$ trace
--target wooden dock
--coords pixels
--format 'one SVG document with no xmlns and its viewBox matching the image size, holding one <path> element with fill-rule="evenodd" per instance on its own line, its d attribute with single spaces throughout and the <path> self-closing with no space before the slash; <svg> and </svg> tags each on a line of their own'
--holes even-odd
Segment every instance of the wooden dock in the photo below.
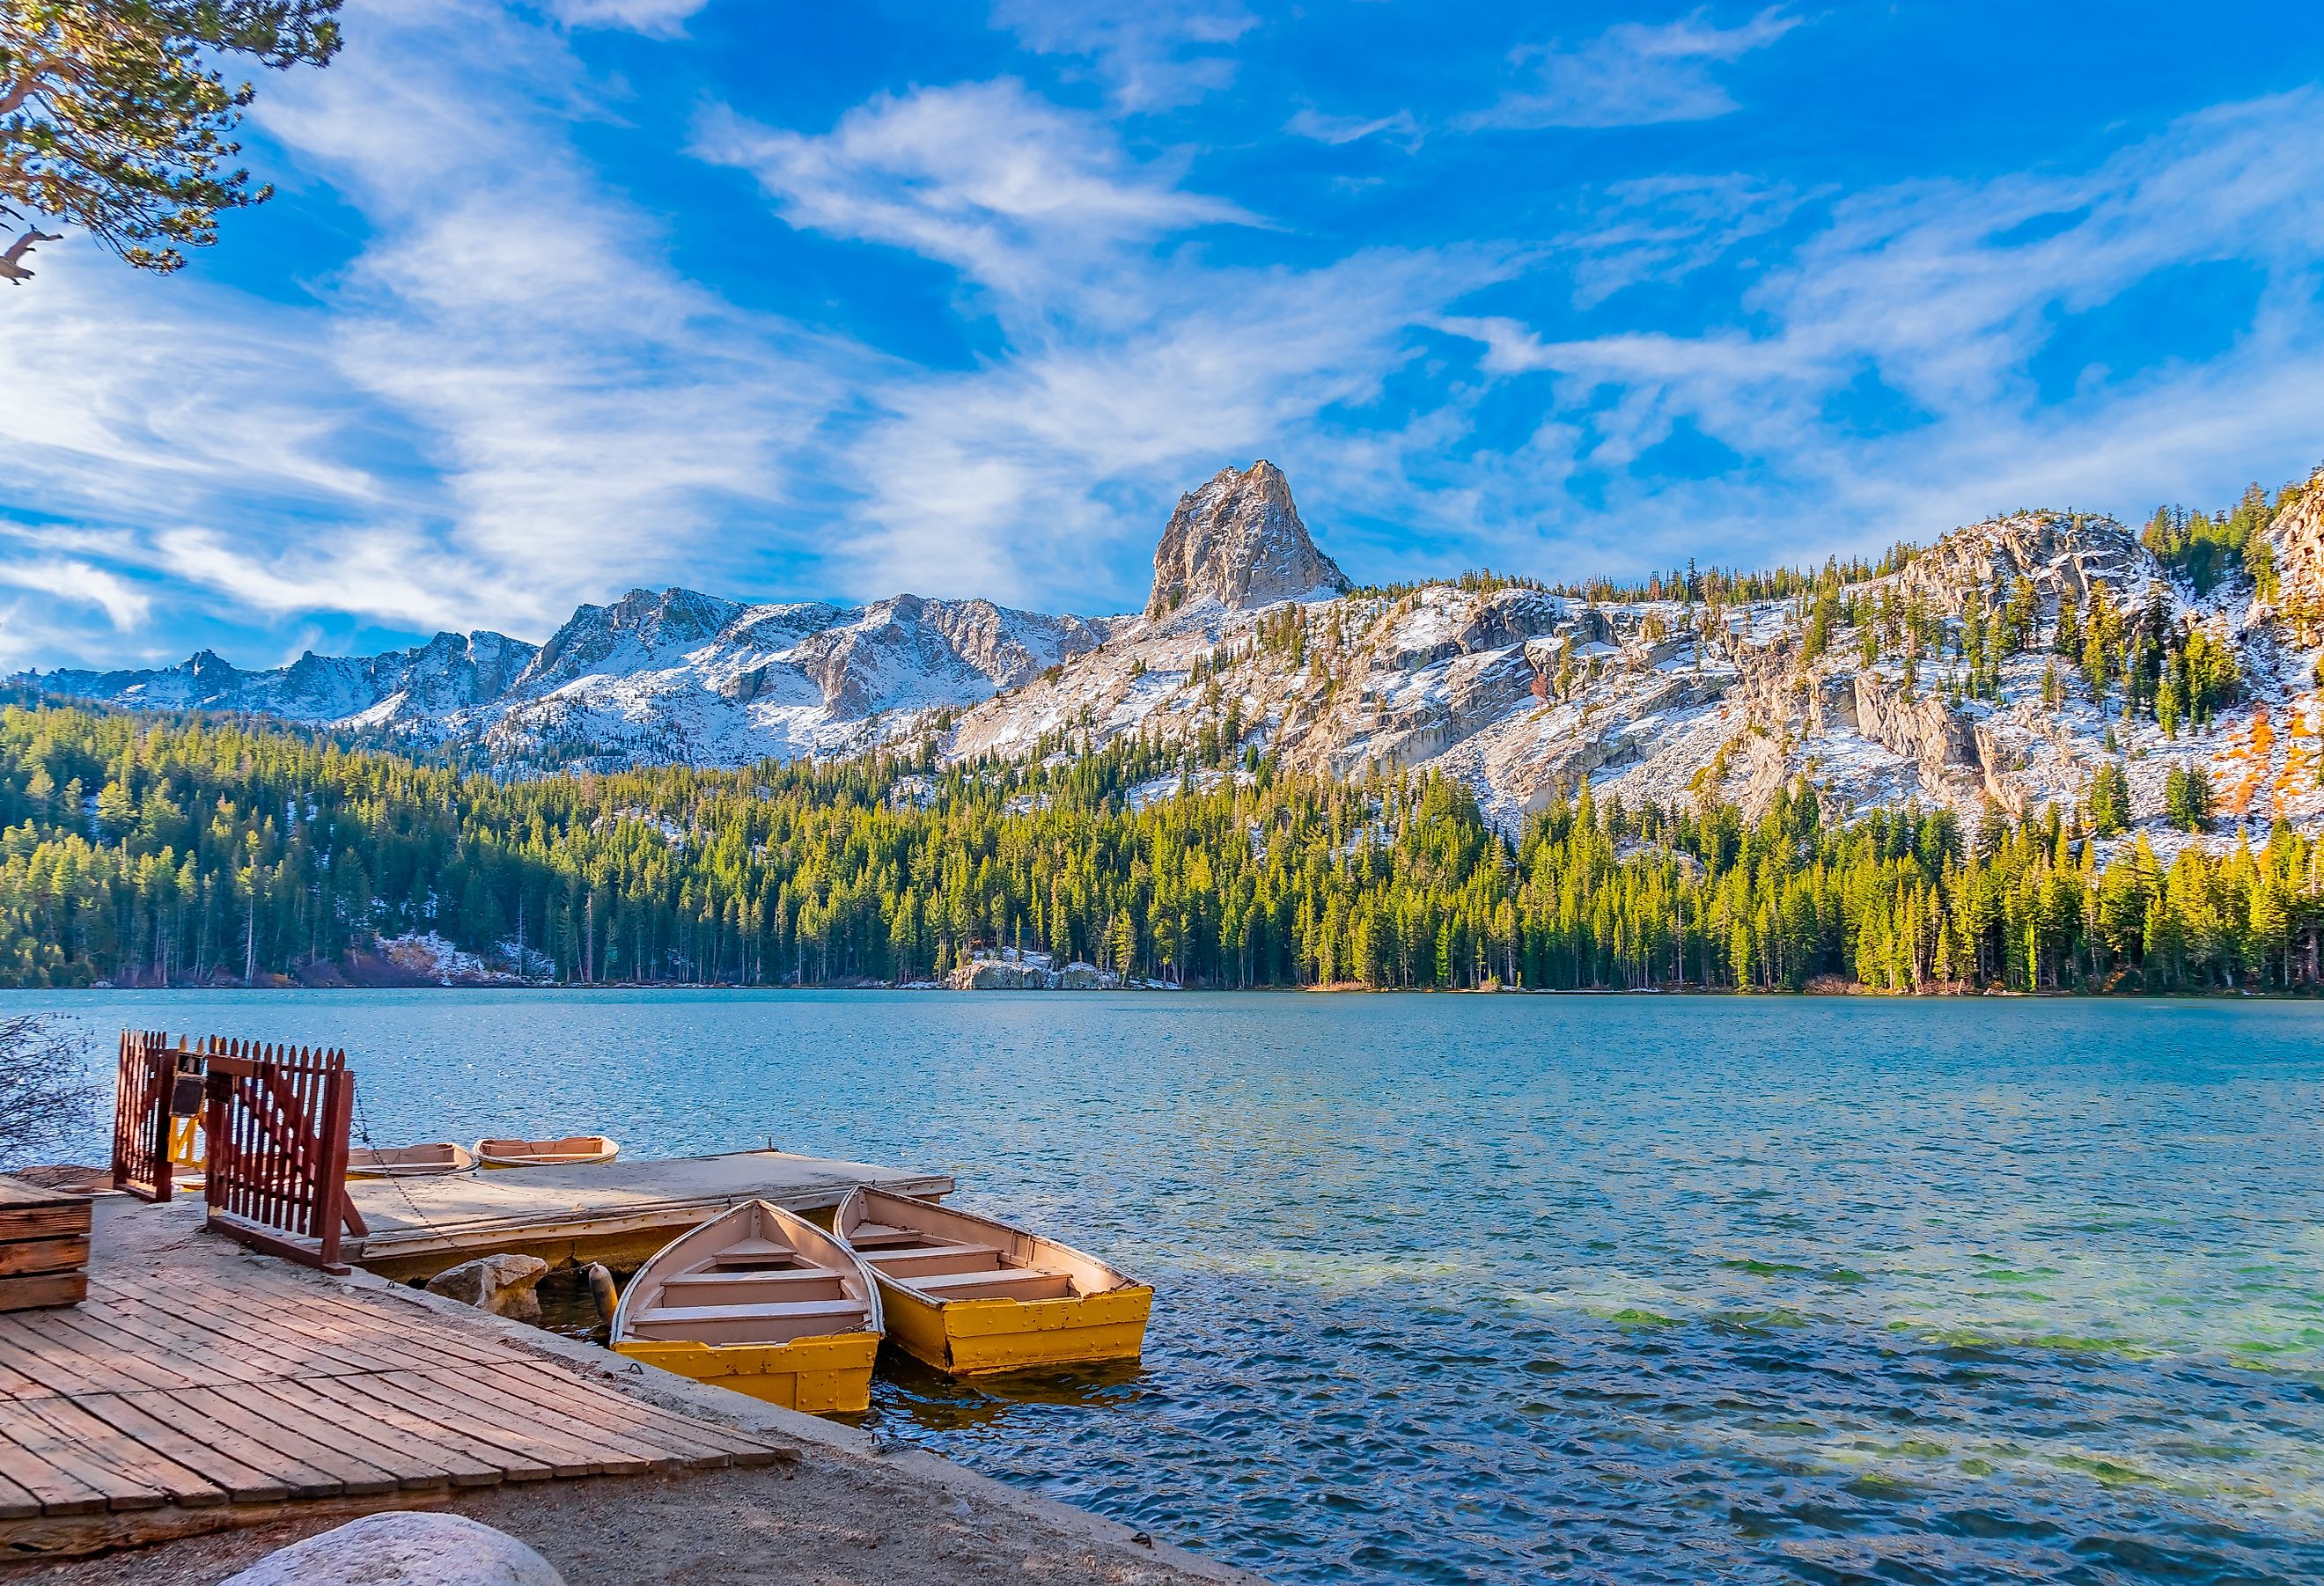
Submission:
<svg viewBox="0 0 2324 1586">
<path fill-rule="evenodd" d="M 618 1269 L 632 1268 L 681 1231 L 744 1200 L 758 1198 L 810 1215 L 835 1208 L 851 1189 L 862 1185 L 923 1197 L 950 1194 L 955 1185 L 948 1176 L 759 1149 L 692 1157 L 470 1173 L 431 1177 L 354 1181 L 348 1188 L 369 1231 L 344 1247 L 345 1259 L 396 1280 L 429 1277 L 454 1264 L 493 1252 L 530 1253 L 554 1263 L 601 1261 Z"/>
<path fill-rule="evenodd" d="M 347 1510 L 423 1504 L 453 1489 L 506 1482 L 769 1464 L 798 1454 L 780 1440 L 651 1405 L 555 1358 L 382 1286 L 364 1287 L 240 1251 L 200 1230 L 194 1208 L 101 1202 L 88 1299 L 81 1305 L 0 1315 L 0 1556 L 80 1552 L 270 1519 L 295 1506 L 326 1503 Z"/>
</svg>

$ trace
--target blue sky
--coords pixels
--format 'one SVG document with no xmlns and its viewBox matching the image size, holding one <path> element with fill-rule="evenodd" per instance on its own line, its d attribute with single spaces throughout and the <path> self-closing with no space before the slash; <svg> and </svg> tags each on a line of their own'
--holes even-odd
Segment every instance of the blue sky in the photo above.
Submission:
<svg viewBox="0 0 2324 1586">
<path fill-rule="evenodd" d="M 1560 577 L 1700 561 L 1760 566 L 1928 537 L 1992 510 L 2044 503 L 2133 514 L 2306 475 L 2324 448 L 2324 29 L 2295 5 L 1526 6 L 1362 0 L 788 4 L 788 0 L 348 0 L 346 52 L 328 71 L 262 81 L 248 154 L 281 192 L 174 279 L 135 276 L 78 237 L 40 250 L 38 280 L 0 300 L 0 667 L 170 660 L 206 644 L 248 666 L 484 626 L 540 640 L 577 604 L 672 582 L 750 599 L 946 594 L 1088 613 L 1140 604 L 1153 542 L 1176 495 L 1222 466 L 1274 458 L 1325 547 L 1357 577 L 1382 581 L 1486 565 Z"/>
</svg>

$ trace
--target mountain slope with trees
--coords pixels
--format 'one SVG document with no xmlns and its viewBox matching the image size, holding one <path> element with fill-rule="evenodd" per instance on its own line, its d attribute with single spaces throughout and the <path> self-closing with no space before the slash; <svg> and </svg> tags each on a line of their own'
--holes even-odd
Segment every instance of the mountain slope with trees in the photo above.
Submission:
<svg viewBox="0 0 2324 1586">
<path fill-rule="evenodd" d="M 776 985 L 925 982 L 979 949 L 1032 948 L 1186 985 L 1778 989 L 1834 977 L 1883 990 L 2282 990 L 2316 985 L 2324 844 L 2279 822 L 2258 842 L 2163 858 L 2141 837 L 2102 862 L 2098 837 L 2054 807 L 2020 821 L 1996 812 L 1969 835 L 1950 811 L 1910 807 L 1834 825 L 1803 779 L 1781 786 L 1754 816 L 1715 798 L 1684 807 L 1561 797 L 1506 834 L 1453 779 L 1428 772 L 1342 779 L 1296 772 L 1256 752 L 1206 768 L 1181 748 L 1133 737 L 1084 755 L 945 766 L 930 753 L 717 770 L 665 768 L 502 781 L 272 728 L 22 705 L 0 713 L 0 984 L 339 982 L 386 937 L 427 932 L 543 981 Z"/>
<path fill-rule="evenodd" d="M 1482 572 L 1434 584 L 1353 588 L 1311 539 L 1281 473 L 1264 464 L 1221 474 L 1184 498 L 1157 546 L 1148 613 L 1080 619 L 902 596 L 865 607 L 745 604 L 677 589 L 584 608 L 541 648 L 493 634 L 449 635 L 393 656 L 243 674 L 208 655 L 164 672 L 47 674 L 23 682 L 109 704 L 258 712 L 326 726 L 345 742 L 413 749 L 506 777 L 896 754 L 948 766 L 1098 752 L 1141 741 L 1207 767 L 1257 755 L 1305 776 L 1341 779 L 1436 774 L 1461 783 L 1506 837 L 1561 798 L 1692 809 L 1724 801 L 1756 820 L 1778 792 L 1805 779 L 1828 822 L 1921 804 L 1977 830 L 1991 808 L 2018 825 L 2050 808 L 2098 835 L 2104 859 L 2140 837 L 2166 862 L 2190 843 L 2218 853 L 2243 826 L 2324 829 L 2324 480 L 2249 492 L 2224 511 L 2161 510 L 2138 534 L 2108 518 L 2056 511 L 2008 513 L 1869 560 L 1755 573 L 1680 567 L 1633 586 L 1564 586 Z"/>
</svg>

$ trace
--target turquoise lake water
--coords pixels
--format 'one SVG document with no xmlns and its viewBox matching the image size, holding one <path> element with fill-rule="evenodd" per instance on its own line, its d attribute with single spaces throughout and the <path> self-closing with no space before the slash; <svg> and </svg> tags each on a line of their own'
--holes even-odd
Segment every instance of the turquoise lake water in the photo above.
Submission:
<svg viewBox="0 0 2324 1586">
<path fill-rule="evenodd" d="M 109 1040 L 122 1024 L 346 1045 L 380 1140 L 604 1130 L 639 1157 L 774 1145 L 952 1172 L 963 1203 L 1055 1231 L 1153 1281 L 1160 1291 L 1142 1371 L 964 1390 L 924 1375 L 881 1383 L 873 1418 L 888 1433 L 1286 1581 L 2310 1582 L 2324 1578 L 2324 1005 L 1749 999 L 365 991 L 362 992 L 0 994 L 0 1011 L 58 1006 Z"/>
</svg>

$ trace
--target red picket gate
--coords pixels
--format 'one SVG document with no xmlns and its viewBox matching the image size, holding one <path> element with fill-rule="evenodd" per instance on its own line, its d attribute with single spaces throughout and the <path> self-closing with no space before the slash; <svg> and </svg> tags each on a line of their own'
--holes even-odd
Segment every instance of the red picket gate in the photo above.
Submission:
<svg viewBox="0 0 2324 1586">
<path fill-rule="evenodd" d="M 346 1069 L 345 1052 L 214 1038 L 208 1041 L 205 1194 L 210 1227 L 254 1248 L 335 1272 L 347 1270 L 338 1259 L 343 1230 L 363 1237 L 368 1231 L 345 1189 L 355 1076 Z"/>
<path fill-rule="evenodd" d="M 117 1072 L 113 1156 L 113 1181 L 115 1188 L 150 1202 L 167 1202 L 173 1193 L 173 1166 L 198 1166 L 180 1137 L 203 1108 L 203 1055 L 190 1048 L 182 1037 L 173 1048 L 163 1032 L 125 1030 L 121 1033 Z"/>
</svg>

